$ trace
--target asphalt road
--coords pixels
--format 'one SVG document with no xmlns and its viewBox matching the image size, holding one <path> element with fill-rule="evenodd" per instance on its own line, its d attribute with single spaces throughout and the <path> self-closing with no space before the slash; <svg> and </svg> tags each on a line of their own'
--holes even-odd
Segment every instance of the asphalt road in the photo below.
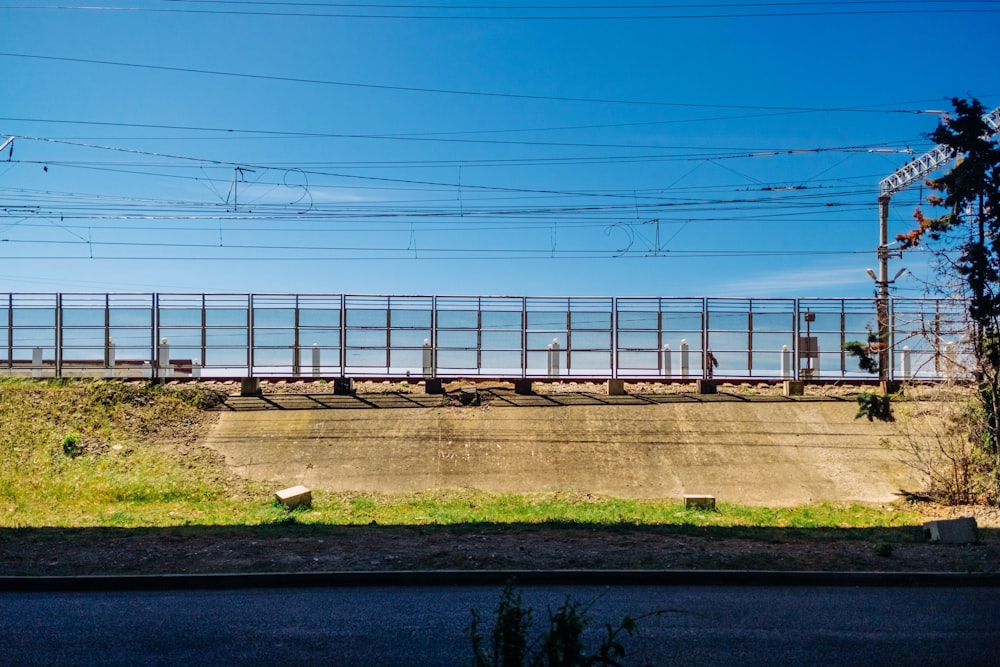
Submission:
<svg viewBox="0 0 1000 667">
<path fill-rule="evenodd" d="M 497 586 L 269 588 L 226 590 L 83 592 L 0 592 L 0 666 L 22 665 L 463 665 L 471 656 L 466 630 L 475 607 L 490 621 L 501 591 Z M 546 621 L 548 608 L 556 608 L 568 594 L 579 600 L 595 600 L 589 610 L 596 639 L 605 622 L 617 623 L 624 616 L 665 608 L 663 616 L 640 620 L 640 636 L 625 639 L 629 665 L 1000 665 L 1000 598 L 995 587 L 917 587 L 613 586 L 531 586 L 523 589 L 524 603 L 534 608 L 536 621 Z"/>
</svg>

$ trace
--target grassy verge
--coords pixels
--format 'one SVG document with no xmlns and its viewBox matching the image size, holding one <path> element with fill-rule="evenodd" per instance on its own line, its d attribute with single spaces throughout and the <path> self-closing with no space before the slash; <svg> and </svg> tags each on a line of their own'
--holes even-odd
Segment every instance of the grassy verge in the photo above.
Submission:
<svg viewBox="0 0 1000 667">
<path fill-rule="evenodd" d="M 782 509 L 721 505 L 717 512 L 690 511 L 674 501 L 601 498 L 583 494 L 493 495 L 471 491 L 445 491 L 393 496 L 316 493 L 312 510 L 289 512 L 272 502 L 270 490 L 230 476 L 219 456 L 197 444 L 197 436 L 212 422 L 214 414 L 205 410 L 217 404 L 221 397 L 194 385 L 179 387 L 104 381 L 42 381 L 4 379 L 0 381 L 0 527 L 125 527 L 304 525 L 490 526 L 547 527 L 561 526 L 725 532 L 729 536 L 765 536 L 768 528 L 787 534 L 798 529 L 816 538 L 839 537 L 848 528 L 853 536 L 877 539 L 883 530 L 920 524 L 922 515 L 904 508 L 824 504 Z"/>
</svg>

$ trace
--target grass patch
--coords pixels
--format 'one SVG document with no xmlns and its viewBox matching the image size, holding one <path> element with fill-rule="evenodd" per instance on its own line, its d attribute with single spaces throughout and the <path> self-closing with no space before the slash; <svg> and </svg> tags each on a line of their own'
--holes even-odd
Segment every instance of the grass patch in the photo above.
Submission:
<svg viewBox="0 0 1000 667">
<path fill-rule="evenodd" d="M 452 490 L 400 495 L 314 492 L 313 509 L 290 512 L 273 502 L 272 489 L 231 477 L 218 455 L 194 443 L 194 437 L 214 416 L 205 410 L 219 404 L 221 396 L 192 384 L 176 387 L 138 382 L 0 379 L 0 527 L 99 527 L 274 526 L 283 530 L 304 530 L 311 526 L 443 526 L 458 530 L 531 530 L 535 527 L 616 530 L 652 530 L 776 540 L 799 534 L 819 539 L 851 537 L 892 541 L 898 527 L 920 525 L 924 517 L 906 507 L 872 507 L 855 504 L 821 504 L 779 509 L 720 504 L 715 512 L 688 510 L 680 502 L 661 500 L 629 500 L 568 493 L 517 495 Z"/>
<path fill-rule="evenodd" d="M 789 508 L 769 508 L 722 504 L 713 512 L 686 509 L 682 502 L 667 500 L 636 500 L 569 494 L 489 494 L 475 491 L 457 490 L 398 495 L 314 493 L 313 509 L 298 513 L 296 521 L 303 525 L 357 525 L 446 526 L 476 530 L 504 529 L 515 524 L 521 530 L 555 527 L 612 530 L 649 530 L 760 539 L 782 539 L 806 535 L 821 539 L 843 539 L 848 532 L 853 538 L 878 539 L 899 532 L 897 528 L 918 525 L 925 519 L 915 510 L 887 506 L 879 507 L 856 504 L 819 503 Z"/>
</svg>

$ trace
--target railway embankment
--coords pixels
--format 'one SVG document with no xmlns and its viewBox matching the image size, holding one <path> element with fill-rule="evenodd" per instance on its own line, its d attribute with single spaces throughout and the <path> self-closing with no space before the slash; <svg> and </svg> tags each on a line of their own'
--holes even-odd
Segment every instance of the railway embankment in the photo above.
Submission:
<svg viewBox="0 0 1000 667">
<path fill-rule="evenodd" d="M 241 476 L 278 485 L 304 485 L 320 490 L 401 493 L 444 488 L 474 488 L 494 493 L 571 492 L 636 498 L 710 494 L 722 502 L 775 506 L 795 505 L 817 501 L 887 502 L 903 490 L 918 490 L 924 480 L 884 443 L 928 436 L 905 416 L 893 424 L 856 418 L 857 406 L 851 394 L 789 397 L 722 390 L 713 396 L 681 391 L 610 396 L 594 391 L 563 391 L 522 396 L 504 387 L 481 388 L 479 406 L 462 406 L 452 394 L 430 395 L 417 391 L 368 391 L 351 395 L 282 391 L 249 397 L 231 396 L 205 443 L 223 454 L 229 467 Z"/>
</svg>

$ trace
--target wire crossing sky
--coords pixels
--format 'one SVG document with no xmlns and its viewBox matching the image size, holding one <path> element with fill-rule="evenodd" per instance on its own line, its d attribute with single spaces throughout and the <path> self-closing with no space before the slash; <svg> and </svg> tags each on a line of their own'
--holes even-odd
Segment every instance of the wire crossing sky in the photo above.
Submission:
<svg viewBox="0 0 1000 667">
<path fill-rule="evenodd" d="M 878 233 L 878 181 L 932 146 L 926 138 L 954 97 L 977 96 L 989 109 L 1000 104 L 1000 77 L 992 63 L 1000 2 L 904 2 L 559 3 L 266 2 L 254 0 L 110 0 L 100 3 L 13 2 L 0 6 L 2 95 L 0 120 L 0 292 L 206 291 L 419 294 L 806 297 L 870 297 Z M 923 253 L 909 250 L 890 270 L 909 269 L 893 286 L 897 296 L 920 296 L 933 271 Z M 889 236 L 908 230 L 926 187 L 915 186 L 893 197 Z"/>
</svg>

